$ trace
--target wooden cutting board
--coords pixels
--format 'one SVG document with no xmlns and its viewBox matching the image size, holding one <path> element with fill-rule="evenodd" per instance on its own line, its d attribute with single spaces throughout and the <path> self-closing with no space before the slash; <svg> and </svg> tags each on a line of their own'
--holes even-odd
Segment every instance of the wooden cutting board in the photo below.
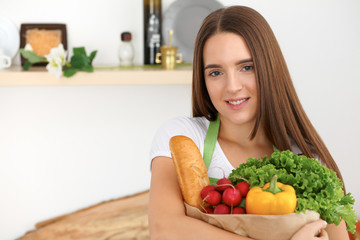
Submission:
<svg viewBox="0 0 360 240">
<path fill-rule="evenodd" d="M 36 230 L 27 233 L 17 240 L 131 240 L 144 240 L 150 239 L 148 228 L 148 213 L 147 215 L 148 206 L 149 192 L 146 191 L 135 195 L 105 202 L 103 202 L 88 208 L 79 210 L 75 212 L 44 221 L 36 224 Z"/>
</svg>

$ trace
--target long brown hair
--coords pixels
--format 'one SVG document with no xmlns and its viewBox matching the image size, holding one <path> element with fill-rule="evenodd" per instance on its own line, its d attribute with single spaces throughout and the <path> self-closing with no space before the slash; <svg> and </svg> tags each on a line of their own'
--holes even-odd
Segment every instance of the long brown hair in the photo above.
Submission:
<svg viewBox="0 0 360 240">
<path fill-rule="evenodd" d="M 217 111 L 211 101 L 205 85 L 203 59 L 203 49 L 206 41 L 212 36 L 218 33 L 227 32 L 238 34 L 244 38 L 250 50 L 254 64 L 257 82 L 258 98 L 258 102 L 256 122 L 251 134 L 250 139 L 254 138 L 260 126 L 264 128 L 265 133 L 269 140 L 280 150 L 292 150 L 289 136 L 293 139 L 305 156 L 313 158 L 315 153 L 326 166 L 336 172 L 338 177 L 342 179 L 339 169 L 325 145 L 308 118 L 299 100 L 294 87 L 284 58 L 278 43 L 267 21 L 256 11 L 250 8 L 241 6 L 232 6 L 217 10 L 205 18 L 196 38 L 193 63 L 192 104 L 193 116 L 196 117 L 204 116 L 211 121 L 215 120 L 217 116 Z"/>
</svg>

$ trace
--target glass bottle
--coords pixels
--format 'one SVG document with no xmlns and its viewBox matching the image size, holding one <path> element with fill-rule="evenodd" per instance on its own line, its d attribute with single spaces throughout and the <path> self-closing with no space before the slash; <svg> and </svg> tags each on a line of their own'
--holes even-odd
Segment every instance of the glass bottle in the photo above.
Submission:
<svg viewBox="0 0 360 240">
<path fill-rule="evenodd" d="M 121 34 L 121 41 L 122 41 L 119 47 L 119 55 L 120 65 L 123 66 L 131 66 L 133 65 L 134 55 L 134 50 L 133 45 L 131 41 L 132 40 L 132 36 L 130 32 L 124 32 L 122 33 Z"/>
<path fill-rule="evenodd" d="M 155 59 L 156 53 L 160 52 L 161 40 L 162 42 L 161 35 L 161 24 L 162 20 L 161 19 L 162 11 L 161 4 L 161 0 L 144 0 L 144 64 L 156 64 Z"/>
</svg>

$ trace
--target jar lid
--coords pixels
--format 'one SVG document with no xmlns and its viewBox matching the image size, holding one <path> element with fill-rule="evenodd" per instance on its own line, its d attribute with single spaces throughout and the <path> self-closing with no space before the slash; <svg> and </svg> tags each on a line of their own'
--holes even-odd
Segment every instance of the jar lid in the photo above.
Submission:
<svg viewBox="0 0 360 240">
<path fill-rule="evenodd" d="M 131 41 L 132 37 L 131 33 L 129 32 L 125 32 L 121 33 L 121 40 L 124 41 Z"/>
</svg>

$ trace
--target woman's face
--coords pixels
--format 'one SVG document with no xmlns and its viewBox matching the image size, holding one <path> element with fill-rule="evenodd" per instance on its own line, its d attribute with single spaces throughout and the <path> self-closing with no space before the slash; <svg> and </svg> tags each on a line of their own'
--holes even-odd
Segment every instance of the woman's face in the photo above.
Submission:
<svg viewBox="0 0 360 240">
<path fill-rule="evenodd" d="M 204 46 L 203 54 L 204 68 L 205 84 L 211 100 L 218 112 L 221 120 L 239 125 L 247 123 L 255 123 L 257 108 L 257 90 L 255 72 L 252 57 L 245 41 L 242 37 L 236 34 L 227 32 L 214 35 L 207 40 Z"/>
</svg>

